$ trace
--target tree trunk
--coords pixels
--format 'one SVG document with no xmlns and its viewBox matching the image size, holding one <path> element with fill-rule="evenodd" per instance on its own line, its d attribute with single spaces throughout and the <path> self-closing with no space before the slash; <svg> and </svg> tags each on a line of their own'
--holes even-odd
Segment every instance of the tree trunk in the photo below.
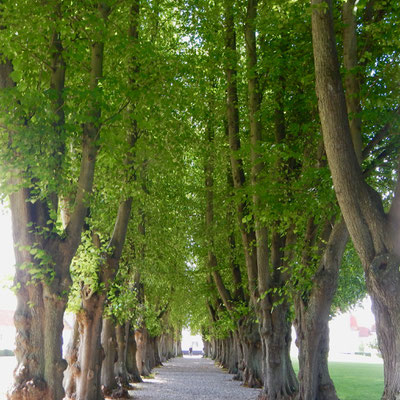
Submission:
<svg viewBox="0 0 400 400">
<path fill-rule="evenodd" d="M 296 340 L 299 347 L 299 366 L 300 368 L 298 377 L 299 383 L 299 393 L 297 399 L 306 400 L 338 400 L 334 385 L 330 377 L 328 367 L 329 339 L 329 330 L 327 321 L 318 321 L 312 329 L 308 328 L 307 332 L 302 332 L 302 338 Z"/>
<path fill-rule="evenodd" d="M 137 345 L 137 350 L 136 357 L 137 365 L 139 372 L 141 376 L 149 376 L 151 371 L 148 364 L 147 355 L 147 349 L 149 336 L 146 328 L 142 327 L 135 331 L 135 338 Z"/>
<path fill-rule="evenodd" d="M 61 400 L 64 396 L 62 381 L 66 363 L 62 356 L 62 342 L 63 320 L 70 285 L 69 264 L 76 250 L 77 244 L 63 245 L 58 238 L 46 241 L 42 235 L 38 233 L 44 226 L 49 227 L 50 209 L 45 200 L 31 203 L 31 192 L 27 187 L 34 186 L 34 178 L 29 182 L 23 182 L 22 177 L 26 171 L 14 170 L 15 175 L 9 183 L 23 187 L 10 195 L 14 246 L 16 265 L 15 285 L 18 289 L 16 295 L 18 303 L 14 318 L 14 322 L 17 333 L 16 338 L 16 349 L 17 366 L 14 372 L 14 384 L 7 397 L 13 400 L 36 398 Z M 54 30 L 50 46 L 52 67 L 50 75 L 50 86 L 55 92 L 52 109 L 59 122 L 53 125 L 54 135 L 59 134 L 64 121 L 62 93 L 64 88 L 65 66 L 59 32 Z M 15 86 L 10 77 L 13 68 L 10 60 L 2 64 L 0 81 L 2 89 Z M 87 182 L 80 182 L 91 191 L 92 177 Z M 9 132 L 9 143 L 12 149 L 14 133 Z M 80 232 L 82 221 L 75 217 L 78 232 Z M 60 9 L 56 6 L 54 12 L 56 19 L 60 17 Z M 33 257 L 34 250 L 37 256 L 43 254 L 45 258 Z M 45 262 L 47 257 L 52 262 Z"/>
<path fill-rule="evenodd" d="M 128 373 L 126 364 L 127 356 L 127 345 L 128 331 L 129 327 L 125 324 L 123 325 L 117 324 L 115 328 L 117 345 L 117 361 L 115 364 L 115 374 L 120 385 L 124 388 L 130 388 Z"/>
<path fill-rule="evenodd" d="M 313 287 L 309 295 L 305 294 L 296 296 L 295 301 L 295 310 L 296 316 L 294 324 L 296 329 L 297 337 L 296 343 L 299 348 L 299 394 L 296 400 L 338 400 L 335 389 L 329 374 L 328 365 L 329 339 L 329 318 L 332 301 L 337 288 L 339 269 L 349 235 L 343 220 L 336 224 L 331 232 L 318 269 L 313 278 Z"/>
<path fill-rule="evenodd" d="M 79 325 L 80 341 L 78 357 L 78 364 L 81 372 L 77 375 L 76 390 L 76 400 L 97 400 L 103 398 L 100 381 L 101 375 L 101 367 L 104 356 L 104 352 L 101 343 L 102 317 L 105 299 L 105 295 L 95 293 L 82 301 L 82 308 L 77 316 L 77 321 Z"/>
<path fill-rule="evenodd" d="M 298 389 L 297 380 L 292 365 L 289 352 L 291 341 L 291 324 L 289 321 L 287 305 L 283 304 L 277 306 L 267 316 L 264 310 L 263 324 L 260 330 L 263 347 L 265 362 L 263 366 L 264 383 L 264 387 L 259 397 L 260 400 L 285 400 L 294 399 L 297 394 Z"/>
<path fill-rule="evenodd" d="M 232 332 L 229 338 L 229 355 L 228 366 L 227 366 L 229 374 L 237 375 L 239 371 L 238 368 L 238 354 L 237 341 L 235 340 L 235 336 Z"/>
<path fill-rule="evenodd" d="M 160 360 L 162 364 L 164 362 L 175 356 L 175 343 L 173 335 L 169 333 L 165 333 L 167 334 L 163 334 L 159 337 L 158 344 L 158 352 L 160 356 Z"/>
<path fill-rule="evenodd" d="M 133 329 L 131 325 L 129 325 L 129 331 L 127 347 L 127 370 L 130 377 L 130 381 L 137 383 L 142 382 L 142 379 L 139 372 L 137 365 L 136 358 L 137 346 L 135 338 L 135 334 Z"/>
<path fill-rule="evenodd" d="M 181 337 L 179 332 L 176 336 L 176 338 L 174 344 L 174 357 L 181 357 L 183 353 L 182 352 Z"/>
<path fill-rule="evenodd" d="M 9 400 L 19 400 L 33 398 L 38 398 L 48 400 L 54 399 L 61 400 L 64 396 L 64 391 L 62 386 L 63 374 L 66 367 L 66 362 L 62 357 L 62 343 L 63 317 L 67 301 L 66 296 L 59 297 L 41 284 L 37 284 L 26 291 L 21 289 L 18 296 L 18 306 L 14 319 L 18 334 L 16 338 L 16 354 L 18 365 L 14 373 L 15 384 L 8 396 Z"/>
<path fill-rule="evenodd" d="M 400 318 L 399 314 L 400 306 L 400 300 L 398 294 L 400 290 L 400 256 L 397 254 L 389 254 L 377 255 L 372 262 L 367 274 L 367 287 L 372 300 L 372 310 L 375 315 L 378 343 L 384 362 L 384 392 L 381 400 L 396 400 L 400 398 Z"/>
<path fill-rule="evenodd" d="M 243 317 L 238 324 L 238 336 L 240 344 L 242 360 L 239 363 L 239 373 L 244 385 L 248 387 L 253 387 L 257 388 L 262 387 L 263 382 L 262 365 L 263 364 L 262 357 L 263 356 L 259 331 L 259 325 L 249 320 L 249 318 Z"/>
<path fill-rule="evenodd" d="M 216 360 L 217 356 L 217 349 L 218 343 L 217 339 L 213 338 L 211 339 L 210 348 L 210 355 L 211 359 Z"/>
<path fill-rule="evenodd" d="M 260 220 L 258 213 L 261 208 L 266 206 L 261 201 L 257 189 L 260 178 L 260 174 L 264 168 L 260 151 L 262 137 L 259 113 L 262 99 L 259 84 L 257 69 L 257 49 L 256 40 L 257 0 L 248 0 L 245 30 L 247 61 L 248 89 L 248 107 L 250 127 L 251 149 L 251 184 L 253 188 L 253 201 L 255 212 L 254 218 L 255 224 L 257 275 L 257 289 L 254 289 L 253 300 L 254 306 L 262 322 L 260 331 L 262 338 L 263 349 L 258 351 L 264 358 L 262 379 L 264 387 L 261 397 L 268 399 L 291 399 L 296 392 L 297 388 L 296 379 L 289 356 L 290 340 L 290 326 L 287 322 L 287 307 L 285 303 L 281 306 L 274 306 L 275 296 L 267 296 L 267 291 L 272 288 L 279 288 L 283 283 L 286 275 L 280 272 L 283 260 L 281 256 L 284 241 L 280 238 L 274 242 L 277 235 L 273 231 L 271 244 L 272 272 L 269 262 L 268 230 L 266 226 Z M 283 104 L 279 100 L 276 108 L 276 142 L 281 141 L 285 135 L 285 124 Z M 258 299 L 258 293 L 264 294 L 264 299 Z M 278 256 L 274 258 L 274 250 Z M 275 279 L 270 279 L 272 273 Z"/>
<path fill-rule="evenodd" d="M 272 292 L 273 293 L 266 293 L 265 297 L 260 299 L 259 320 L 260 318 L 260 334 L 262 342 L 264 359 L 263 370 L 263 378 L 264 387 L 259 399 L 268 400 L 285 400 L 294 399 L 297 394 L 298 388 L 297 379 L 293 369 L 289 353 L 291 342 L 291 326 L 289 314 L 289 305 L 286 299 L 282 299 L 281 294 Z M 289 268 L 284 260 L 290 260 L 292 256 L 283 249 L 288 248 L 289 250 L 293 244 L 295 237 L 291 228 L 289 228 L 286 237 L 282 237 L 277 231 L 272 232 L 271 249 L 271 259 L 274 287 L 280 287 L 285 279 L 285 274 L 281 272 L 281 267 Z M 264 281 L 260 279 L 261 288 Z"/>
<path fill-rule="evenodd" d="M 155 367 L 162 365 L 161 362 L 158 350 L 158 337 L 153 337 L 149 335 L 147 350 L 147 357 L 149 361 L 149 369 L 150 371 Z"/>
<path fill-rule="evenodd" d="M 116 350 L 115 325 L 111 319 L 103 318 L 102 330 L 101 337 L 101 344 L 104 350 L 105 356 L 102 363 L 101 374 L 101 383 L 104 395 L 110 395 L 114 390 L 118 389 L 118 385 L 116 379 L 114 371 L 114 365 L 117 357 Z"/>
<path fill-rule="evenodd" d="M 9 400 L 19 400 L 33 398 L 40 398 L 46 400 L 61 400 L 64 396 L 64 390 L 62 384 L 64 371 L 67 365 L 66 361 L 62 357 L 62 345 L 63 317 L 67 302 L 67 291 L 69 287 L 69 279 L 60 279 L 61 272 L 53 278 L 49 285 L 43 282 L 28 284 L 34 280 L 27 271 L 20 268 L 20 251 L 16 250 L 17 269 L 15 278 L 15 282 L 20 285 L 17 295 L 18 304 L 14 317 L 14 321 L 17 332 L 16 341 L 16 350 L 17 366 L 14 373 L 15 384 L 8 394 Z M 15 208 L 15 194 L 12 201 L 13 219 L 19 218 Z M 69 266 L 64 264 L 54 267 L 59 271 L 65 271 Z M 14 231 L 14 243 L 22 243 L 17 236 Z"/>
<path fill-rule="evenodd" d="M 234 353 L 234 357 L 235 363 L 234 368 L 230 373 L 234 374 L 234 375 L 233 379 L 236 380 L 243 381 L 244 379 L 243 373 L 244 369 L 243 356 L 243 351 L 240 339 L 238 330 L 235 330 L 232 334 L 232 345 L 233 347 L 232 352 Z"/>
</svg>

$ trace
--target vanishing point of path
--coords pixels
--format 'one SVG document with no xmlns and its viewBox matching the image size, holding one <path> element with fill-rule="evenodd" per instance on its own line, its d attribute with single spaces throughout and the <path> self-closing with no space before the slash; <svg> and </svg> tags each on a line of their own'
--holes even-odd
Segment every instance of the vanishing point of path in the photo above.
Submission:
<svg viewBox="0 0 400 400">
<path fill-rule="evenodd" d="M 215 366 L 213 361 L 208 359 L 196 357 L 185 357 L 181 358 L 175 358 L 165 363 L 163 367 L 158 368 L 154 370 L 155 374 L 155 379 L 145 379 L 143 383 L 139 384 L 135 384 L 135 389 L 131 393 L 135 400 L 256 400 L 260 390 L 258 389 L 252 389 L 241 386 L 241 382 L 233 381 L 233 375 L 230 375 Z"/>
</svg>

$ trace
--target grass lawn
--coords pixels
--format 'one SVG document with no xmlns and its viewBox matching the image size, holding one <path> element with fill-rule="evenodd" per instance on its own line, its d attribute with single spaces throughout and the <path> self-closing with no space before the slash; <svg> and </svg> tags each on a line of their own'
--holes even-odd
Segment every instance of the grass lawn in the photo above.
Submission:
<svg viewBox="0 0 400 400">
<path fill-rule="evenodd" d="M 371 364 L 339 362 L 330 362 L 329 367 L 330 373 L 335 385 L 338 396 L 341 400 L 376 400 L 380 399 L 383 391 L 383 365 L 377 364 Z M 298 371 L 298 365 L 297 361 L 292 362 L 297 374 Z"/>
</svg>

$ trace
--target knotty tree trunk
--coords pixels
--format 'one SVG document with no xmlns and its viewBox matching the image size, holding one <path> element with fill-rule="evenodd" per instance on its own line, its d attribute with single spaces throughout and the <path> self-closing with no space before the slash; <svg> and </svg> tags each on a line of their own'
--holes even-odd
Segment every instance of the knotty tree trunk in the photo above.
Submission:
<svg viewBox="0 0 400 400">
<path fill-rule="evenodd" d="M 252 318 L 244 317 L 238 322 L 238 335 L 240 343 L 242 361 L 239 364 L 239 373 L 245 386 L 256 388 L 262 387 L 263 383 L 263 370 L 262 372 L 263 359 L 262 345 L 259 330 L 259 325 L 250 320 Z"/>
<path fill-rule="evenodd" d="M 284 260 L 291 260 L 290 251 L 286 252 L 283 250 L 286 248 L 290 249 L 293 245 L 295 239 L 292 228 L 289 228 L 286 237 L 282 237 L 278 232 L 273 231 L 271 242 L 271 283 L 264 280 L 259 280 L 259 289 L 267 289 L 266 295 L 260 298 L 260 311 L 262 315 L 260 319 L 260 334 L 263 346 L 264 358 L 263 370 L 264 386 L 259 398 L 261 400 L 273 400 L 271 399 L 283 400 L 294 399 L 297 394 L 298 388 L 297 380 L 293 368 L 290 357 L 291 333 L 291 322 L 289 316 L 289 305 L 287 300 L 283 300 L 278 292 L 268 290 L 272 287 L 281 287 L 287 277 L 281 271 L 282 266 L 285 270 L 288 267 Z M 261 265 L 260 273 L 266 267 Z M 273 281 L 274 286 L 270 286 Z"/>
<path fill-rule="evenodd" d="M 261 330 L 261 338 L 263 342 L 263 349 L 267 352 L 264 366 L 264 387 L 259 397 L 259 400 L 283 400 L 294 399 L 297 393 L 298 387 L 297 380 L 292 365 L 289 352 L 291 341 L 291 324 L 287 317 L 288 309 L 281 305 L 276 306 L 281 309 L 277 313 L 273 313 L 271 318 L 264 318 Z M 270 324 L 274 325 L 272 330 Z"/>
<path fill-rule="evenodd" d="M 100 261 L 101 263 L 98 273 L 98 279 L 103 289 L 95 293 L 89 286 L 84 285 L 81 290 L 81 308 L 77 316 L 77 320 L 79 327 L 80 341 L 79 339 L 78 363 L 80 372 L 76 376 L 76 396 L 77 400 L 96 400 L 102 397 L 100 382 L 100 368 L 104 355 L 101 345 L 102 319 L 107 293 L 111 283 L 117 273 L 128 226 L 132 203 L 132 197 L 120 203 L 112 237 L 109 243 L 109 248 L 113 249 L 112 253 L 103 256 L 104 261 Z M 98 235 L 93 234 L 94 245 L 100 248 L 100 241 Z"/>
<path fill-rule="evenodd" d="M 376 320 L 378 341 L 384 362 L 384 391 L 382 400 L 394 400 L 400 397 L 400 299 L 398 295 L 400 288 L 400 240 L 398 228 L 400 221 L 400 185 L 398 180 L 393 201 L 389 212 L 385 213 L 380 196 L 365 182 L 352 142 L 346 103 L 340 72 L 333 26 L 332 5 L 331 0 L 313 0 L 312 27 L 316 85 L 321 123 L 326 152 L 338 201 L 355 247 L 365 270 L 367 288 L 372 300 L 372 307 Z"/>
</svg>

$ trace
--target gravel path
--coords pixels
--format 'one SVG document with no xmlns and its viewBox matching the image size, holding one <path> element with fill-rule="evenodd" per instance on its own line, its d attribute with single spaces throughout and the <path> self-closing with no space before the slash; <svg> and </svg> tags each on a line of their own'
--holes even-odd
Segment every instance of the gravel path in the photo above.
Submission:
<svg viewBox="0 0 400 400">
<path fill-rule="evenodd" d="M 163 367 L 155 369 L 155 379 L 145 379 L 143 383 L 134 385 L 136 389 L 131 392 L 135 400 L 256 400 L 260 389 L 252 389 L 243 387 L 239 381 L 233 381 L 232 376 L 224 372 L 219 368 L 215 366 L 212 360 L 202 358 L 193 356 L 193 357 L 176 358 L 164 363 Z"/>
</svg>

